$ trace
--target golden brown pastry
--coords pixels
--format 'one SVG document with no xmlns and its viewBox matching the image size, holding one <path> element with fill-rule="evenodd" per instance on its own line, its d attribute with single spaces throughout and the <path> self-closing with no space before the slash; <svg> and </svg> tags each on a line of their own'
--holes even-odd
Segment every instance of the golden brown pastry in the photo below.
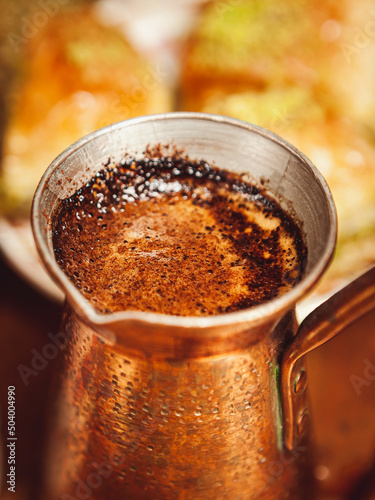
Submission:
<svg viewBox="0 0 375 500">
<path fill-rule="evenodd" d="M 90 5 L 69 2 L 53 16 L 24 43 L 15 37 L 12 43 L 20 49 L 21 57 L 17 66 L 17 77 L 12 90 L 9 119 L 4 140 L 4 155 L 2 165 L 1 188 L 3 198 L 2 207 L 9 215 L 28 214 L 30 203 L 40 177 L 51 161 L 70 144 L 84 135 L 107 124 L 143 114 L 170 111 L 171 94 L 167 85 L 154 67 L 140 57 L 119 32 L 103 25 Z"/>
</svg>

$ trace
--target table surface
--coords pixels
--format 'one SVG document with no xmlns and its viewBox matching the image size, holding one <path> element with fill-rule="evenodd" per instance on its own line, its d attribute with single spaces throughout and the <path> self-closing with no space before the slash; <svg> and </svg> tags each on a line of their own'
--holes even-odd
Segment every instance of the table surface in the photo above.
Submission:
<svg viewBox="0 0 375 500">
<path fill-rule="evenodd" d="M 375 381 L 364 379 L 365 359 L 375 364 L 375 312 L 368 315 L 324 346 L 309 355 L 308 362 L 308 372 L 313 420 L 314 447 L 316 458 L 315 474 L 319 479 L 320 491 L 319 500 L 375 499 Z M 0 258 L 0 388 L 1 414 L 5 416 L 7 409 L 7 387 L 13 384 L 16 388 L 17 436 L 17 457 L 16 494 L 8 493 L 4 484 L 1 499 L 38 500 L 37 486 L 42 475 L 42 458 L 45 441 L 45 417 L 47 412 L 48 390 L 49 382 L 56 366 L 56 360 L 50 361 L 46 367 L 35 375 L 22 379 L 22 367 L 29 368 L 35 348 L 39 353 L 45 344 L 48 333 L 55 332 L 60 322 L 61 307 L 41 295 L 22 280 Z M 361 386 L 360 394 L 356 394 L 352 374 L 367 382 Z M 6 434 L 6 421 L 2 418 L 2 435 Z"/>
</svg>

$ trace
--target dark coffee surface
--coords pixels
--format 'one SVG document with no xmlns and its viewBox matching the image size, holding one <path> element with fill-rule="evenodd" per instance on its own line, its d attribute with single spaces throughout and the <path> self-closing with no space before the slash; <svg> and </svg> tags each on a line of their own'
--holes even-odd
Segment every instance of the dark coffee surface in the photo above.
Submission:
<svg viewBox="0 0 375 500">
<path fill-rule="evenodd" d="M 191 161 L 176 154 L 174 156 L 146 157 L 140 161 L 128 159 L 115 166 L 107 166 L 75 194 L 60 203 L 53 220 L 53 243 L 57 262 L 79 290 L 102 313 L 126 310 L 138 310 L 189 316 L 220 314 L 240 310 L 262 303 L 286 292 L 302 278 L 306 260 L 306 249 L 302 241 L 300 229 L 278 204 L 265 195 L 260 187 L 244 182 L 241 176 L 214 168 L 206 163 Z"/>
</svg>

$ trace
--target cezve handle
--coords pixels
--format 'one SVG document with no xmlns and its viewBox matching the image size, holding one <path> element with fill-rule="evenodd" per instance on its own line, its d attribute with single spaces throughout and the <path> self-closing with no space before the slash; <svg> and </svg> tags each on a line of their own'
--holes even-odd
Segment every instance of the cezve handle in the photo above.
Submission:
<svg viewBox="0 0 375 500">
<path fill-rule="evenodd" d="M 308 353 L 331 339 L 357 319 L 368 312 L 375 308 L 375 266 L 334 295 L 308 315 L 301 324 L 296 335 L 284 353 L 281 365 L 281 399 L 283 411 L 284 431 L 284 443 L 287 449 L 291 450 L 304 435 L 309 418 L 305 394 L 306 384 L 306 374 L 302 358 Z"/>
</svg>

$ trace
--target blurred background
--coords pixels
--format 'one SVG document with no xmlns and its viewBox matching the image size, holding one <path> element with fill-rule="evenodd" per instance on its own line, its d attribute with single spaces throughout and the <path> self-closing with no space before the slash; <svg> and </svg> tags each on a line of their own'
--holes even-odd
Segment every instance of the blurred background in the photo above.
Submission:
<svg viewBox="0 0 375 500">
<path fill-rule="evenodd" d="M 43 272 L 34 248 L 29 221 L 31 200 L 41 175 L 52 160 L 75 140 L 104 125 L 139 115 L 179 110 L 208 112 L 233 116 L 264 127 L 286 138 L 310 158 L 327 180 L 335 199 L 339 218 L 337 251 L 332 266 L 316 290 L 299 308 L 300 318 L 325 298 L 375 262 L 375 0 L 212 0 L 17 0 L 0 0 L 0 284 L 0 376 L 2 415 L 5 411 L 7 385 L 17 386 L 19 453 L 17 460 L 17 498 L 38 498 L 37 485 L 40 477 L 48 387 L 55 361 L 25 385 L 18 366 L 29 366 L 33 351 L 43 348 L 48 333 L 57 330 L 61 312 L 62 294 Z M 375 364 L 374 312 L 308 357 L 310 391 L 313 417 L 315 468 L 321 499 L 375 499 L 375 377 L 366 371 L 367 362 Z M 5 483 L 1 498 L 7 498 Z"/>
</svg>

